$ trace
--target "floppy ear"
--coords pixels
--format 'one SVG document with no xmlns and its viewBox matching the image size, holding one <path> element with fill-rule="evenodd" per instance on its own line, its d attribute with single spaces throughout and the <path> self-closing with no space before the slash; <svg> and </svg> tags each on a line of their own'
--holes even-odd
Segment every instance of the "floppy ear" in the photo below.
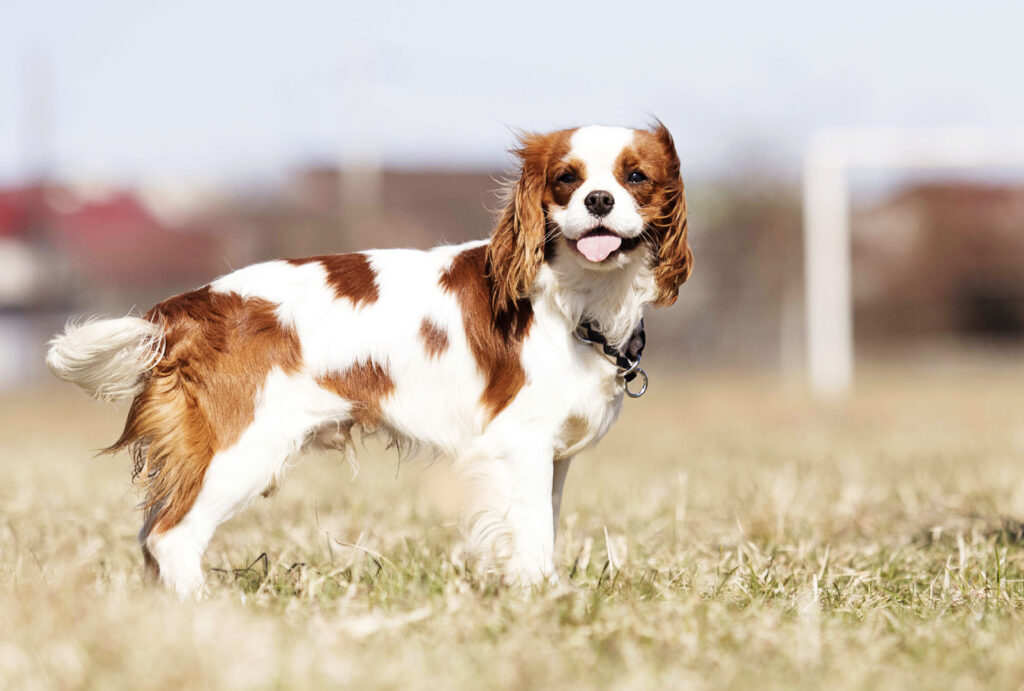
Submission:
<svg viewBox="0 0 1024 691">
<path fill-rule="evenodd" d="M 693 257 L 687 239 L 687 210 L 684 185 L 680 175 L 680 165 L 672 136 L 660 121 L 656 121 L 651 131 L 661 143 L 668 158 L 668 181 L 664 189 L 659 216 L 651 222 L 658 240 L 654 271 L 658 294 L 654 304 L 659 307 L 672 305 L 676 301 L 680 285 L 688 279 L 692 271 Z"/>
<path fill-rule="evenodd" d="M 513 312 L 518 301 L 529 296 L 531 287 L 543 260 L 546 223 L 543 202 L 547 171 L 547 153 L 542 144 L 543 137 L 536 135 L 521 135 L 521 146 L 513 152 L 520 158 L 520 177 L 509 191 L 507 203 L 493 232 L 486 253 L 486 270 L 491 282 L 492 305 L 496 318 Z"/>
</svg>

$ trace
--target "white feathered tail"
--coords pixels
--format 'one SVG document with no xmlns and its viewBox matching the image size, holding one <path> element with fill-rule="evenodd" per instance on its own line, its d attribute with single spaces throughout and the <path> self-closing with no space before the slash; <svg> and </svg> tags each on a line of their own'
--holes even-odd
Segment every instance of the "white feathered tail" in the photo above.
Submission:
<svg viewBox="0 0 1024 691">
<path fill-rule="evenodd" d="M 96 399 L 111 402 L 118 402 L 135 396 L 142 390 L 147 374 L 161 358 L 163 349 L 163 333 L 160 326 L 143 318 L 128 316 L 123 318 L 90 320 L 80 324 L 69 321 L 63 333 L 50 340 L 46 361 L 49 368 L 58 378 L 76 384 Z"/>
</svg>

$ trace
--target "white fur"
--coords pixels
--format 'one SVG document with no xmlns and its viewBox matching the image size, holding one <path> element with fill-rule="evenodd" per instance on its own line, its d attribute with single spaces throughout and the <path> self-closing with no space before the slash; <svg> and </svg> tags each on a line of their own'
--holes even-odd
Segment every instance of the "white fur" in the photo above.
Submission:
<svg viewBox="0 0 1024 691">
<path fill-rule="evenodd" d="M 633 142 L 634 131 L 626 127 L 589 126 L 578 129 L 570 138 L 570 150 L 566 158 L 583 161 L 585 168 L 585 178 L 565 207 L 553 206 L 549 209 L 550 218 L 558 225 L 564 235 L 571 239 L 577 239 L 587 231 L 603 226 L 627 238 L 636 237 L 643 232 L 644 222 L 640 215 L 634 198 L 615 178 L 614 164 L 622 149 Z M 608 215 L 599 218 L 591 214 L 584 204 L 584 200 L 589 193 L 596 190 L 603 190 L 611 193 L 616 201 Z"/>
<path fill-rule="evenodd" d="M 155 365 L 161 354 L 163 334 L 159 326 L 142 318 L 128 317 L 92 320 L 79 324 L 69 321 L 64 332 L 50 341 L 46 362 L 52 373 L 61 379 L 78 385 L 94 398 L 110 402 L 117 402 L 136 396 L 141 390 L 145 373 Z"/>
<path fill-rule="evenodd" d="M 317 385 L 317 378 L 371 360 L 387 368 L 395 389 L 382 400 L 381 432 L 400 442 L 451 459 L 473 490 L 466 511 L 466 533 L 472 548 L 489 563 L 500 563 L 511 580 L 530 584 L 554 577 L 554 539 L 562 491 L 571 457 L 596 443 L 611 427 L 623 403 L 623 383 L 614 365 L 594 347 L 575 342 L 572 333 L 582 317 L 594 320 L 614 344 L 624 344 L 641 317 L 643 305 L 656 297 L 645 244 L 596 268 L 571 251 L 564 238 L 577 236 L 594 220 L 581 218 L 582 197 L 591 189 L 605 189 L 616 195 L 615 213 L 602 222 L 627 237 L 643 230 L 632 197 L 615 180 L 612 168 L 619 151 L 632 140 L 632 130 L 600 127 L 581 129 L 572 137 L 570 154 L 587 165 L 587 180 L 565 209 L 552 209 L 552 217 L 562 232 L 552 257 L 543 265 L 532 289 L 533 319 L 520 356 L 527 383 L 493 421 L 479 401 L 486 383 L 467 341 L 458 300 L 438 282 L 457 254 L 482 243 L 437 248 L 429 251 L 377 250 L 366 253 L 376 274 L 378 299 L 359 305 L 335 296 L 321 264 L 272 261 L 244 268 L 211 283 L 211 290 L 273 301 L 279 320 L 295 329 L 301 344 L 303 369 L 295 374 L 272 370 L 257 397 L 254 420 L 233 447 L 219 451 L 212 460 L 195 503 L 178 525 L 146 540 L 164 581 L 185 598 L 203 591 L 201 557 L 214 531 L 281 476 L 290 458 L 305 445 L 336 445 L 338 430 L 351 419 L 351 403 Z M 151 365 L 159 330 L 144 320 L 129 318 L 74 327 L 54 341 L 49 360 L 56 373 L 101 397 L 134 393 L 139 376 Z M 425 317 L 446 331 L 449 345 L 437 358 L 427 354 L 418 331 Z M 574 420 L 572 438 L 565 436 L 569 419 Z"/>
</svg>

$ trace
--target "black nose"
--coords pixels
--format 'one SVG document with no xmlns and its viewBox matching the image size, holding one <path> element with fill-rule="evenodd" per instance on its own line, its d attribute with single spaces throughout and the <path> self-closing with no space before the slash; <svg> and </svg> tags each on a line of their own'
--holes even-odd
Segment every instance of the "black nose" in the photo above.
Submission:
<svg viewBox="0 0 1024 691">
<path fill-rule="evenodd" d="M 584 198 L 584 203 L 587 209 L 593 214 L 600 217 L 607 215 L 614 206 L 614 197 L 610 192 L 602 190 L 593 190 Z"/>
</svg>

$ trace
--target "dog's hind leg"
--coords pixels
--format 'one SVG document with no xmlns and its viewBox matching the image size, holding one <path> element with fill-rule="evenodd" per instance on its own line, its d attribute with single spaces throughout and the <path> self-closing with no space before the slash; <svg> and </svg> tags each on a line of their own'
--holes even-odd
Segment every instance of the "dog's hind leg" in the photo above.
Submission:
<svg viewBox="0 0 1024 691">
<path fill-rule="evenodd" d="M 210 464 L 201 489 L 192 507 L 175 526 L 163 532 L 151 532 L 143 546 L 156 560 L 161 580 L 183 598 L 196 597 L 201 594 L 204 584 L 201 559 L 210 540 L 219 526 L 240 512 L 277 480 L 302 440 L 280 435 L 273 427 L 254 423 L 232 447 L 216 454 Z"/>
<path fill-rule="evenodd" d="M 289 458 L 300 449 L 314 421 L 309 414 L 295 405 L 294 384 L 284 374 L 272 374 L 268 379 L 253 421 L 234 444 L 214 455 L 204 476 L 202 486 L 193 504 L 181 521 L 166 531 L 153 530 L 144 544 L 158 563 L 161 580 L 184 598 L 197 597 L 202 593 L 204 584 L 201 559 L 210 540 L 219 526 L 237 514 L 278 480 L 286 469 Z"/>
</svg>

